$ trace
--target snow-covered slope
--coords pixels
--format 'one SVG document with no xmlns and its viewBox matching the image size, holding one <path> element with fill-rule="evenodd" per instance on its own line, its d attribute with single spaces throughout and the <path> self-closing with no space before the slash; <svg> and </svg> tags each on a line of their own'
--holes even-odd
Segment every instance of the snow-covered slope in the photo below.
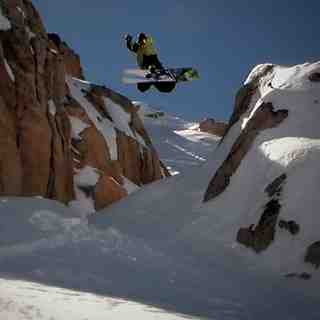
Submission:
<svg viewBox="0 0 320 320">
<path fill-rule="evenodd" d="M 319 117 L 320 85 L 317 81 L 320 67 L 318 62 L 289 68 L 265 65 L 257 67 L 248 78 L 248 83 L 255 82 L 256 87 L 248 105 L 238 117 L 215 152 L 193 152 L 208 159 L 199 165 L 190 165 L 188 156 L 181 162 L 187 170 L 171 178 L 155 182 L 131 194 L 127 198 L 90 218 L 89 225 L 56 203 L 38 199 L 4 199 L 0 207 L 1 222 L 0 243 L 0 272 L 6 275 L 78 292 L 84 298 L 84 292 L 139 302 L 193 317 L 224 320 L 239 319 L 320 319 L 318 286 L 320 273 L 309 263 L 304 261 L 307 246 L 318 240 L 319 220 L 317 213 L 319 183 L 318 175 Z M 262 250 L 253 250 L 236 241 L 239 229 L 247 227 L 258 238 L 261 217 L 271 199 L 281 206 L 277 212 L 274 239 Z M 32 295 L 32 291 L 18 291 L 8 282 L 4 282 L 5 291 L 0 293 L 1 301 L 8 301 L 7 295 Z M 180 141 L 162 128 L 160 118 L 149 120 L 156 136 L 158 132 L 175 142 Z M 278 226 L 280 219 L 284 221 L 294 220 L 299 226 L 298 234 Z M 225 173 L 228 178 L 218 189 L 215 176 L 217 172 Z M 203 202 L 209 182 L 211 187 L 207 202 Z M 275 125 L 273 121 L 282 110 L 284 115 Z M 100 319 L 91 312 L 84 314 L 90 319 Z M 174 153 L 169 152 L 168 159 L 175 160 Z M 17 306 L 26 304 L 22 297 Z M 183 123 L 176 131 L 185 130 Z M 164 128 L 172 126 L 169 120 Z M 42 310 L 49 310 L 41 303 Z M 52 313 L 58 319 L 65 318 Z M 173 119 L 175 129 L 177 119 Z M 14 227 L 18 233 L 11 232 Z"/>
<path fill-rule="evenodd" d="M 142 319 L 185 319 L 185 316 L 179 315 L 168 298 L 177 291 L 169 292 L 172 283 L 163 275 L 170 271 L 173 262 L 159 252 L 154 251 L 141 241 L 129 238 L 114 229 L 107 232 L 100 232 L 88 226 L 85 220 L 80 219 L 77 212 L 73 211 L 57 202 L 39 198 L 0 198 L 1 223 L 0 242 L 0 320 L 42 319 L 67 319 L 71 320 L 86 319 L 127 319 L 131 317 Z M 164 282 L 161 287 L 153 288 L 152 283 L 159 283 L 159 278 Z M 169 311 L 151 305 L 161 305 Z M 162 297 L 157 303 L 153 296 Z M 149 274 L 150 270 L 154 270 L 155 274 Z M 137 304 L 131 300 L 142 301 Z"/>
<path fill-rule="evenodd" d="M 112 215 L 99 214 L 93 223 L 101 227 L 113 227 L 133 237 L 137 237 L 165 250 L 175 252 L 183 250 L 187 254 L 198 257 L 199 264 L 221 263 L 223 266 L 228 259 L 230 263 L 245 264 L 251 272 L 272 274 L 282 282 L 291 280 L 289 284 L 318 297 L 319 272 L 305 259 L 308 247 L 319 241 L 319 233 L 320 219 L 316 209 L 320 206 L 318 194 L 319 186 L 319 118 L 320 85 L 319 80 L 320 62 L 289 67 L 264 65 L 258 67 L 250 74 L 246 83 L 253 79 L 257 81 L 255 90 L 248 107 L 230 129 L 227 135 L 216 151 L 212 159 L 198 169 L 164 183 L 158 183 L 149 187 L 143 193 L 137 193 L 125 202 L 111 207 Z M 259 228 L 266 216 L 268 204 L 272 199 L 281 207 L 275 216 L 273 239 L 264 248 L 257 253 L 237 242 L 238 229 L 247 227 L 254 235 L 253 242 L 260 241 Z M 206 203 L 202 202 L 210 177 L 229 164 L 242 142 L 242 138 L 245 142 L 240 159 L 234 158 L 238 163 L 232 163 L 234 171 L 222 191 Z M 273 107 L 262 120 L 262 129 L 255 126 L 264 107 L 268 102 Z M 282 175 L 286 176 L 273 195 L 267 194 L 271 184 Z M 298 233 L 277 224 L 281 221 L 288 222 L 293 221 L 298 227 Z M 301 279 L 312 278 L 305 283 L 292 281 L 292 277 Z M 313 252 L 314 259 L 320 259 L 316 248 Z M 284 114 L 280 122 L 277 114 Z M 130 212 L 126 212 L 124 206 L 130 207 Z M 273 116 L 278 122 L 273 125 Z"/>
<path fill-rule="evenodd" d="M 113 207 L 111 220 L 103 215 L 98 216 L 96 223 L 110 225 L 133 235 L 165 243 L 184 241 L 194 250 L 210 255 L 214 253 L 215 241 L 220 241 L 223 245 L 240 254 L 246 254 L 246 250 L 236 242 L 238 230 L 242 227 L 257 226 L 265 205 L 272 199 L 279 202 L 281 208 L 278 220 L 293 221 L 300 226 L 298 234 L 292 234 L 283 228 L 276 227 L 275 237 L 266 250 L 253 257 L 282 274 L 309 272 L 318 277 L 312 266 L 304 262 L 307 246 L 319 240 L 320 218 L 317 213 L 320 199 L 317 195 L 319 188 L 319 169 L 318 160 L 319 156 L 320 82 L 309 81 L 311 76 L 320 72 L 320 63 L 301 65 L 289 68 L 275 66 L 272 71 L 259 80 L 258 90 L 247 110 L 233 126 L 210 160 L 200 168 L 187 175 L 173 179 L 165 183 L 159 183 L 127 200 L 132 211 L 128 214 L 120 204 Z M 224 189 L 206 204 L 202 203 L 204 192 L 208 184 L 208 178 L 220 170 L 223 175 L 229 173 L 221 171 L 231 160 L 239 162 L 237 167 L 234 163 L 228 165 L 235 166 L 234 171 Z M 273 114 L 277 115 L 278 110 L 286 109 L 287 117 L 280 123 L 265 130 L 257 130 L 252 123 L 264 103 L 273 103 Z M 246 145 L 250 144 L 244 138 L 252 133 L 245 129 L 254 126 L 256 136 L 247 150 L 243 149 L 240 153 L 244 158 L 232 158 L 244 139 Z M 286 175 L 282 188 L 273 198 L 265 190 L 272 182 L 282 174 Z M 257 78 L 264 69 L 260 68 L 254 70 L 248 79 Z M 265 118 L 263 125 L 272 120 Z"/>
<path fill-rule="evenodd" d="M 198 319 L 198 315 L 211 319 L 268 319 L 275 313 L 281 319 L 300 319 L 307 314 L 309 319 L 319 319 L 318 300 L 313 297 L 308 297 L 298 292 L 286 282 L 282 283 L 264 273 L 248 272 L 247 265 L 219 245 L 215 243 L 215 254 L 210 261 L 190 254 L 183 245 L 176 244 L 175 248 L 162 248 L 149 240 L 123 233 L 117 229 L 112 227 L 101 231 L 89 226 L 74 213 L 58 203 L 43 199 L 1 199 L 0 268 L 0 318 L 13 320 L 32 319 L 67 319 L 71 320 L 84 319 L 137 319 Z M 109 309 L 111 304 L 117 304 L 117 308 Z M 124 204 L 122 209 L 129 210 Z"/>
<path fill-rule="evenodd" d="M 238 137 L 243 133 L 250 134 L 250 126 L 257 126 L 257 115 L 267 104 L 272 105 L 273 109 L 264 120 L 264 125 L 275 120 L 277 125 L 260 129 L 235 171 L 230 177 L 230 183 L 223 192 L 213 199 L 205 210 L 207 217 L 200 218 L 192 228 L 198 228 L 210 239 L 212 233 L 231 246 L 240 228 L 249 228 L 253 235 L 246 244 L 260 253 L 253 256 L 260 262 L 283 275 L 302 275 L 306 273 L 314 279 L 309 282 L 311 286 L 319 281 L 319 272 L 309 263 L 305 261 L 308 247 L 319 240 L 320 217 L 317 213 L 320 204 L 318 195 L 319 185 L 319 157 L 320 135 L 319 121 L 320 117 L 320 84 L 319 79 L 320 63 L 306 64 L 290 67 L 263 65 L 254 69 L 247 79 L 246 84 L 257 78 L 257 89 L 246 111 L 239 120 L 241 130 Z M 208 215 L 213 212 L 229 212 L 229 218 L 218 217 L 215 221 Z M 279 210 L 266 210 L 271 201 L 277 204 Z M 237 244 L 233 244 L 235 250 L 243 255 L 243 247 Z M 237 147 L 243 143 L 237 137 Z M 271 233 L 270 239 L 266 240 L 265 234 Z M 227 158 L 220 168 L 228 165 Z M 290 229 L 290 223 L 296 227 Z M 233 145 L 233 153 L 237 152 Z M 315 254 L 315 260 L 320 258 Z M 228 157 L 232 158 L 231 152 Z M 265 73 L 267 67 L 269 72 Z"/>
<path fill-rule="evenodd" d="M 221 138 L 204 132 L 200 132 L 198 123 L 186 121 L 176 116 L 164 112 L 157 108 L 153 108 L 147 104 L 138 101 L 133 103 L 139 107 L 139 114 L 144 123 L 144 125 L 150 135 L 154 145 L 161 159 L 173 175 L 180 173 L 187 173 L 190 168 L 203 164 L 212 154 Z"/>
<path fill-rule="evenodd" d="M 184 316 L 166 312 L 165 310 L 130 301 L 103 296 L 95 294 L 76 291 L 27 281 L 15 280 L 5 277 L 0 279 L 0 316 L 2 320 L 42 319 L 43 320 L 63 319 L 76 320 L 82 319 L 103 320 L 133 319 L 148 320 L 177 320 L 188 319 Z"/>
</svg>

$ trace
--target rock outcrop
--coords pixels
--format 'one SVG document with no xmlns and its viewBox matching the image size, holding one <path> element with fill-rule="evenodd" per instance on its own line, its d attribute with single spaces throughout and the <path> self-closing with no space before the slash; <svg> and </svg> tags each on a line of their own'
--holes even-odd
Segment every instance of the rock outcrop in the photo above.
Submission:
<svg viewBox="0 0 320 320">
<path fill-rule="evenodd" d="M 280 202 L 282 187 L 282 185 L 285 181 L 287 175 L 284 174 L 274 180 L 272 183 L 268 185 L 265 191 L 269 195 L 270 199 L 264 206 L 262 214 L 256 227 L 252 224 L 247 228 L 240 228 L 237 234 L 237 241 L 247 247 L 250 247 L 258 253 L 268 248 L 273 241 L 275 236 L 277 223 L 280 212 L 281 206 Z"/>
<path fill-rule="evenodd" d="M 239 166 L 242 160 L 250 149 L 251 146 L 258 134 L 263 130 L 274 127 L 281 123 L 288 115 L 288 110 L 282 109 L 274 112 L 272 103 L 262 103 L 258 110 L 248 122 L 245 128 L 234 143 L 228 156 L 213 178 L 210 182 L 204 197 L 204 201 L 207 201 L 215 197 L 225 190 L 229 183 L 231 177 L 235 172 Z"/>
<path fill-rule="evenodd" d="M 212 210 L 212 233 L 225 232 L 225 238 L 232 242 L 236 241 L 240 246 L 235 245 L 234 248 L 246 247 L 263 257 L 263 263 L 271 265 L 274 270 L 278 269 L 289 278 L 309 279 L 315 275 L 306 266 L 311 263 L 317 270 L 320 265 L 320 251 L 318 230 L 319 220 L 317 212 L 318 204 L 318 181 L 320 147 L 319 114 L 319 89 L 320 61 L 289 67 L 266 64 L 255 67 L 236 96 L 235 107 L 224 136 L 215 152 L 216 160 L 212 179 L 210 180 L 203 200 L 207 203 L 207 210 Z M 210 223 L 209 219 L 203 219 L 202 226 L 204 229 Z M 221 234 L 217 238 L 224 238 Z"/>
<path fill-rule="evenodd" d="M 203 120 L 199 123 L 199 127 L 200 131 L 205 132 L 221 137 L 225 135 L 227 128 L 227 124 L 223 122 L 219 121 L 216 121 L 212 118 L 208 118 Z"/>
<path fill-rule="evenodd" d="M 319 268 L 320 264 L 320 241 L 316 241 L 308 247 L 306 253 L 305 258 L 305 262 L 310 263 L 316 268 Z"/>
<path fill-rule="evenodd" d="M 2 22 L 0 33 L 0 107 L 2 116 L 0 122 L 0 191 L 0 195 L 40 196 L 58 200 L 67 203 L 75 199 L 74 173 L 87 166 L 97 169 L 100 175 L 96 188 L 92 194 L 97 210 L 123 197 L 128 193 L 124 186 L 123 176 L 139 186 L 167 176 L 152 143 L 137 114 L 136 108 L 129 99 L 107 88 L 87 84 L 85 89 L 81 88 L 85 93 L 78 101 L 72 94 L 66 79 L 78 78 L 73 84 L 81 86 L 84 76 L 79 57 L 57 34 L 48 34 L 37 11 L 29 0 L 5 0 L 0 3 L 0 13 Z M 118 110 L 109 113 L 109 108 Z M 101 129 L 108 127 L 110 131 Z M 128 123 L 123 127 L 122 122 Z"/>
<path fill-rule="evenodd" d="M 9 162 L 14 168 L 15 173 L 11 170 L 3 170 L 0 177 L 3 187 L 3 195 L 18 195 L 29 196 L 38 195 L 59 200 L 66 203 L 74 198 L 73 185 L 73 176 L 71 162 L 71 154 L 69 146 L 70 126 L 66 113 L 63 109 L 61 104 L 65 96 L 65 86 L 63 60 L 60 54 L 50 51 L 50 43 L 40 17 L 30 1 L 1 1 L 2 16 L 9 21 L 10 27 L 0 32 L 1 61 L 3 77 L 1 83 L 0 92 L 3 102 L 4 115 L 3 122 L 7 124 L 0 127 L 1 136 L 7 136 L 11 147 L 6 147 L 7 152 L 0 162 Z"/>
</svg>

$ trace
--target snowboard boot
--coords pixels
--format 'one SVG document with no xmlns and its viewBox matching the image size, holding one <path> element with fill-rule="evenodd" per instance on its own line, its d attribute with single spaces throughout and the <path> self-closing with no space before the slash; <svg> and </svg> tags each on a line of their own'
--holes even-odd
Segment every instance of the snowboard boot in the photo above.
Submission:
<svg viewBox="0 0 320 320">
<path fill-rule="evenodd" d="M 146 91 L 151 87 L 151 83 L 138 83 L 137 85 L 137 89 L 141 92 L 145 92 Z"/>
</svg>

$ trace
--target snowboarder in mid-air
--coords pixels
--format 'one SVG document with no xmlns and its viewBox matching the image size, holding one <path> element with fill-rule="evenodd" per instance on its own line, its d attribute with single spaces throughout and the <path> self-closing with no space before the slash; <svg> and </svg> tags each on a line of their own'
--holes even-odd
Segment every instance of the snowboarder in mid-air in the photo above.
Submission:
<svg viewBox="0 0 320 320">
<path fill-rule="evenodd" d="M 153 40 L 151 36 L 148 36 L 144 33 L 139 33 L 136 43 L 132 43 L 133 38 L 128 33 L 125 37 L 127 48 L 131 51 L 135 53 L 137 57 L 137 61 L 138 65 L 141 69 L 148 70 L 152 73 L 157 72 L 159 73 L 164 72 L 164 68 L 158 58 L 157 52 L 154 46 Z M 146 82 L 138 83 L 137 86 L 138 90 L 142 92 L 147 91 L 153 84 L 160 92 L 171 92 L 175 87 L 176 83 L 174 80 L 169 82 Z"/>
</svg>

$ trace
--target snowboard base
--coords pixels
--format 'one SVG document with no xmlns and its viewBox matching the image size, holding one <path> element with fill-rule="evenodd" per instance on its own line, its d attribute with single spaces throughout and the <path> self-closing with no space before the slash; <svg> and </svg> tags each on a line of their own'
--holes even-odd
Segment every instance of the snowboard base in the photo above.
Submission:
<svg viewBox="0 0 320 320">
<path fill-rule="evenodd" d="M 198 71 L 194 68 L 168 68 L 161 70 L 153 70 L 153 71 L 141 69 L 125 69 L 123 76 L 122 81 L 127 84 L 147 83 L 168 82 L 186 82 L 195 80 L 199 79 L 199 75 Z"/>
</svg>

